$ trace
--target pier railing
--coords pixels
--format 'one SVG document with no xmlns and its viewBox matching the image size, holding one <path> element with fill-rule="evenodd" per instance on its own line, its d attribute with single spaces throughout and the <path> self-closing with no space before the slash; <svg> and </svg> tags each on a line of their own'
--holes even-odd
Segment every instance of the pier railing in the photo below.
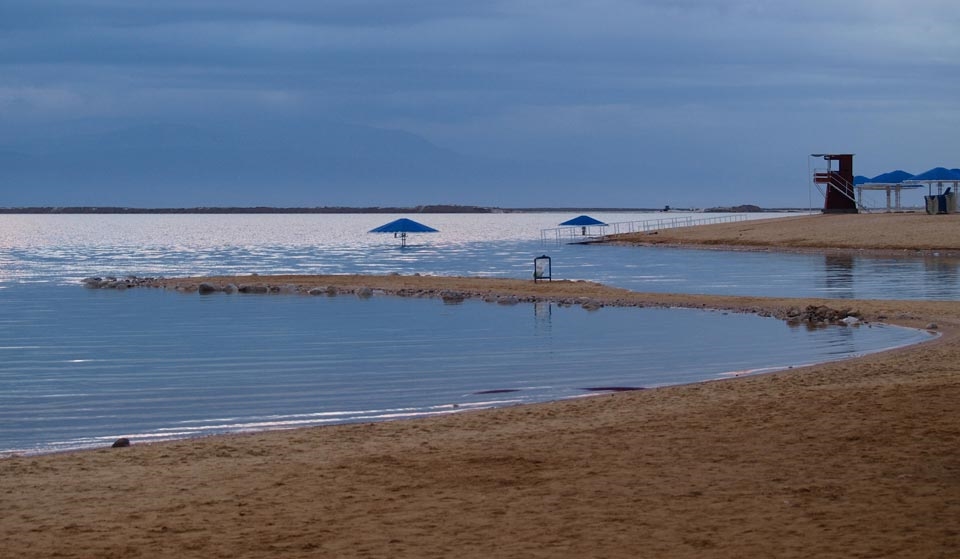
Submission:
<svg viewBox="0 0 960 559">
<path fill-rule="evenodd" d="M 668 217 L 635 221 L 615 222 L 600 226 L 590 226 L 585 228 L 580 226 L 570 226 L 541 229 L 541 242 L 571 243 L 578 243 L 595 242 L 609 235 L 632 233 L 643 233 L 681 227 L 745 221 L 749 220 L 750 216 L 743 214 L 726 215 L 706 217 L 696 216 L 684 216 Z"/>
</svg>

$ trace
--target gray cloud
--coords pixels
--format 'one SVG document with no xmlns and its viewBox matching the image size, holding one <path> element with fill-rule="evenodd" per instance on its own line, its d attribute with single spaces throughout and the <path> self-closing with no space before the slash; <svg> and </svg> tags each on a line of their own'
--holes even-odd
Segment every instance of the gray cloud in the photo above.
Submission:
<svg viewBox="0 0 960 559">
<path fill-rule="evenodd" d="M 951 0 L 810 2 L 685 0 L 510 1 L 481 3 L 445 1 L 170 1 L 166 2 L 6 0 L 0 8 L 0 143 L 15 152 L 22 137 L 49 138 L 72 131 L 117 129 L 149 122 L 201 123 L 213 131 L 247 119 L 309 120 L 317 118 L 414 133 L 443 148 L 505 164 L 497 180 L 513 181 L 526 199 L 553 196 L 544 185 L 567 181 L 569 204 L 661 204 L 682 192 L 691 206 L 744 200 L 779 206 L 806 199 L 805 155 L 812 151 L 855 151 L 865 175 L 902 167 L 917 172 L 935 165 L 960 166 L 947 134 L 960 124 L 960 38 L 956 34 L 960 18 Z M 490 199 L 484 203 L 512 205 L 511 199 Z M 777 175 L 778 190 L 770 188 L 771 175 Z M 656 177 L 647 188 L 644 177 Z"/>
</svg>

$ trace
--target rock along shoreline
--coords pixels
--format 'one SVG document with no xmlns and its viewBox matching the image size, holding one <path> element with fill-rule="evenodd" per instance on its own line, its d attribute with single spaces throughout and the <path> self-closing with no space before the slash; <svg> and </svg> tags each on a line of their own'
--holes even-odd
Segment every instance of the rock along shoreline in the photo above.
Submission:
<svg viewBox="0 0 960 559">
<path fill-rule="evenodd" d="M 478 299 L 488 303 L 507 305 L 550 302 L 562 307 L 579 306 L 588 311 L 593 311 L 606 307 L 673 307 L 755 314 L 810 326 L 840 325 L 855 326 L 869 323 L 858 309 L 847 307 L 835 308 L 825 304 L 798 304 L 768 308 L 756 306 L 688 304 L 678 304 L 674 301 L 658 301 L 628 296 L 634 292 L 610 288 L 605 291 L 624 292 L 627 296 L 614 297 L 609 294 L 592 296 L 571 296 L 555 294 L 519 294 L 496 289 L 496 280 L 484 278 L 458 278 L 414 276 L 342 276 L 350 278 L 369 278 L 380 283 L 385 278 L 421 278 L 440 283 L 467 279 L 470 283 L 491 284 L 488 289 L 459 289 L 439 287 L 393 287 L 378 285 L 323 283 L 323 278 L 341 278 L 337 276 L 295 276 L 293 280 L 285 276 L 262 276 L 254 274 L 247 276 L 235 276 L 227 278 L 172 278 L 137 276 L 99 276 L 84 278 L 81 283 L 87 288 L 124 290 L 135 288 L 155 288 L 202 295 L 233 294 L 336 296 L 348 295 L 366 299 L 378 295 L 440 299 L 445 304 L 457 304 L 469 299 Z M 588 282 L 569 282 L 562 280 L 556 284 L 567 283 L 604 288 L 599 284 Z M 312 281 L 307 282 L 302 279 L 309 277 Z"/>
</svg>

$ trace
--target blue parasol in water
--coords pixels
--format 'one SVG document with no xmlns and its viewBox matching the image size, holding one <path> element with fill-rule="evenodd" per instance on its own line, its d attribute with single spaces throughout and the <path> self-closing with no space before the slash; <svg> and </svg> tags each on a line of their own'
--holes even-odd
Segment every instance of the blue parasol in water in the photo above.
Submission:
<svg viewBox="0 0 960 559">
<path fill-rule="evenodd" d="M 427 233 L 438 232 L 438 230 L 418 222 L 405 218 L 401 218 L 368 231 L 374 233 L 393 233 L 395 237 L 401 238 L 401 247 L 406 247 L 406 237 L 408 233 Z"/>
<path fill-rule="evenodd" d="M 577 217 L 561 223 L 558 225 L 563 226 L 581 226 L 581 235 L 586 236 L 588 231 L 588 227 L 593 226 L 598 226 L 605 227 L 607 224 L 589 216 L 585 215 L 581 215 Z"/>
<path fill-rule="evenodd" d="M 585 215 L 581 215 L 577 217 L 561 223 L 558 225 L 563 226 L 606 226 L 607 224 L 589 216 Z"/>
</svg>

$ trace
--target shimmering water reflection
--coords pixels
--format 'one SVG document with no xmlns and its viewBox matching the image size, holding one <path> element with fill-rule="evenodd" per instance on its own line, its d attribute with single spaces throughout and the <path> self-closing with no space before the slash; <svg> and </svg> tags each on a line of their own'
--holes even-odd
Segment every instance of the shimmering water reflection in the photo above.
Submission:
<svg viewBox="0 0 960 559">
<path fill-rule="evenodd" d="M 927 333 L 892 327 L 835 327 L 815 330 L 793 327 L 774 319 L 715 312 L 607 307 L 595 312 L 549 304 L 505 306 L 469 300 L 456 306 L 432 300 L 379 296 L 364 301 L 353 296 L 323 297 L 288 295 L 186 295 L 146 288 L 124 292 L 34 285 L 0 293 L 0 453 L 49 451 L 104 446 L 123 435 L 139 442 L 229 432 L 436 415 L 469 409 L 583 396 L 593 387 L 650 387 L 703 380 L 841 358 L 928 339 Z"/>
<path fill-rule="evenodd" d="M 538 232 L 573 216 L 571 214 L 418 215 L 441 233 L 412 236 L 410 247 L 400 250 L 396 238 L 366 232 L 401 215 L 0 215 L 0 452 L 38 452 L 103 445 L 120 436 L 149 440 L 234 431 L 441 414 L 464 409 L 580 396 L 590 387 L 649 386 L 716 378 L 735 371 L 755 371 L 832 359 L 925 339 L 927 334 L 889 327 L 832 328 L 807 332 L 768 318 L 687 311 L 606 308 L 594 313 L 548 305 L 501 306 L 467 302 L 456 307 L 420 300 L 249 296 L 189 297 L 149 290 L 124 292 L 87 290 L 79 286 L 80 278 L 96 275 L 161 275 L 402 273 L 531 278 L 533 258 L 545 253 L 552 257 L 554 278 L 591 280 L 641 291 L 847 298 L 952 299 L 960 298 L 959 261 L 936 256 L 904 259 L 583 245 L 542 245 Z M 657 215 L 597 213 L 593 216 L 608 222 L 639 220 Z"/>
<path fill-rule="evenodd" d="M 572 216 L 566 213 L 433 215 L 416 216 L 441 231 L 437 233 L 411 236 L 411 246 L 401 250 L 393 236 L 366 233 L 369 229 L 400 216 L 375 214 L 343 215 L 13 215 L 0 217 L 0 284 L 31 282 L 73 283 L 90 274 L 183 275 L 269 273 L 408 273 L 530 278 L 533 258 L 545 253 L 553 258 L 556 278 L 587 279 L 640 291 L 843 298 L 920 299 L 955 299 L 960 297 L 960 260 L 941 256 L 890 258 L 868 257 L 611 246 L 541 244 L 539 231 Z M 639 221 L 663 214 L 609 213 L 593 214 L 606 222 Z"/>
</svg>

